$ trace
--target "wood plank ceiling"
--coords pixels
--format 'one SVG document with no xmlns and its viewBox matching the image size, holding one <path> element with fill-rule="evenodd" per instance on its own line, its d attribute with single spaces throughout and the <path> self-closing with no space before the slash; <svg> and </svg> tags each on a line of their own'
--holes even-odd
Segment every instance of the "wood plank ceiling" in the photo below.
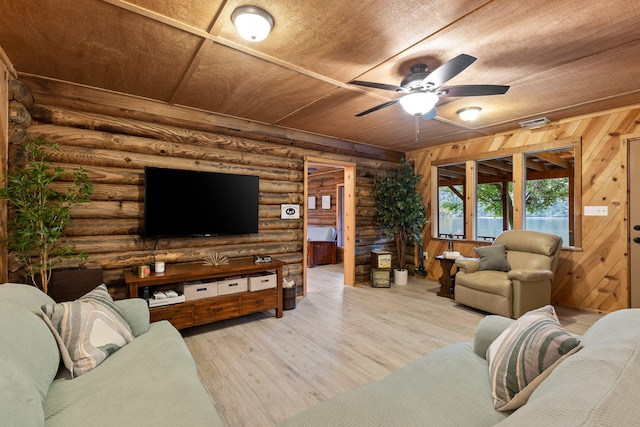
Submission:
<svg viewBox="0 0 640 427">
<path fill-rule="evenodd" d="M 587 1 L 505 0 L 395 0 L 360 2 L 339 0 L 188 0 L 56 0 L 26 5 L 21 1 L 0 0 L 0 44 L 23 79 L 55 80 L 125 93 L 279 127 L 401 151 L 406 151 L 516 128 L 521 121 L 546 116 L 551 120 L 640 103 L 640 3 L 634 0 Z M 512 86 L 506 95 L 440 99 L 435 120 L 418 120 L 420 132 L 416 142 L 416 121 L 397 104 L 359 118 L 357 113 L 400 96 L 396 93 L 346 84 L 355 79 L 398 85 L 414 63 L 425 63 L 432 69 L 464 52 L 479 59 L 447 84 L 503 84 Z M 273 14 L 275 26 L 267 40 L 257 43 L 242 41 L 229 18 L 235 8 L 245 3 L 261 7 Z M 455 112 L 470 105 L 482 107 L 482 114 L 476 122 L 461 122 Z"/>
</svg>

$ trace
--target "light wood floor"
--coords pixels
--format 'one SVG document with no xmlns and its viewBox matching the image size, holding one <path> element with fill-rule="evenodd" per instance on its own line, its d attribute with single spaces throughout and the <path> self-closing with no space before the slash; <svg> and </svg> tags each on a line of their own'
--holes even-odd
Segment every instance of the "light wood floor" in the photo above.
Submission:
<svg viewBox="0 0 640 427">
<path fill-rule="evenodd" d="M 347 287 L 342 285 L 342 265 L 309 268 L 307 297 L 298 297 L 296 309 L 285 311 L 282 319 L 275 319 L 272 311 L 188 329 L 182 333 L 195 360 L 202 382 L 210 393 L 225 424 L 230 427 L 272 426 L 324 400 L 362 384 L 380 379 L 426 354 L 450 343 L 472 340 L 475 327 L 485 314 L 459 305 L 448 299 L 435 296 L 439 285 L 435 282 L 411 278 L 408 285 L 384 289 L 367 286 Z M 572 333 L 582 334 L 600 315 L 559 308 L 557 312 L 563 325 Z"/>
</svg>

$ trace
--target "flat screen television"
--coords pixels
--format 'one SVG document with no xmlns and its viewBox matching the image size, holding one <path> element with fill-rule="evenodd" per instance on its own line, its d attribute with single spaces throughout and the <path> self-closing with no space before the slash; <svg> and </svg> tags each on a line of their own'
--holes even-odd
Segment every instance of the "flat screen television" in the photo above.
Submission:
<svg viewBox="0 0 640 427">
<path fill-rule="evenodd" d="M 151 167 L 145 167 L 144 177 L 144 224 L 143 236 L 149 238 L 224 235 L 258 233 L 259 180 L 257 176 L 218 173 Z"/>
</svg>

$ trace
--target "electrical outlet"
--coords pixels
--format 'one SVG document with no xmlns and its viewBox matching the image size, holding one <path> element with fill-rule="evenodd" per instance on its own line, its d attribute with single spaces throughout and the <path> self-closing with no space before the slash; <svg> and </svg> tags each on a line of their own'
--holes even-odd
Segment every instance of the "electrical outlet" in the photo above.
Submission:
<svg viewBox="0 0 640 427">
<path fill-rule="evenodd" d="M 428 259 L 428 252 L 423 252 L 423 259 L 426 260 Z"/>
<path fill-rule="evenodd" d="M 584 216 L 608 216 L 608 206 L 584 206 Z"/>
</svg>

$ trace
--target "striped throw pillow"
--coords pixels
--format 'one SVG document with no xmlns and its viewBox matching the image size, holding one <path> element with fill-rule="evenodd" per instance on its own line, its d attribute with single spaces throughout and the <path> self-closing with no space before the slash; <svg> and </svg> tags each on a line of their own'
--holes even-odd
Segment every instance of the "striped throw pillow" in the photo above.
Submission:
<svg viewBox="0 0 640 427">
<path fill-rule="evenodd" d="M 92 291 L 75 301 L 56 304 L 43 305 L 41 309 L 44 314 L 43 318 L 53 333 L 57 341 L 64 364 L 72 376 L 78 376 L 90 371 L 101 363 L 109 356 L 122 347 L 133 340 L 131 328 L 115 305 L 107 289 L 106 285 L 102 284 Z"/>
<path fill-rule="evenodd" d="M 512 411 L 525 404 L 533 391 L 551 372 L 563 360 L 580 349 L 582 345 L 579 339 L 566 332 L 559 322 L 553 306 L 549 305 L 526 313 L 505 330 L 490 346 L 487 352 L 487 357 L 494 401 L 494 407 L 499 411 Z"/>
</svg>

